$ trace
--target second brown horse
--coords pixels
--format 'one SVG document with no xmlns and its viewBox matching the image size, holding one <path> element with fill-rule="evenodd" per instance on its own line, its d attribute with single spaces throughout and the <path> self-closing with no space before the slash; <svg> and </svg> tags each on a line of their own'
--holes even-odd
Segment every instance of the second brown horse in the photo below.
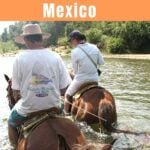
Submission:
<svg viewBox="0 0 150 150">
<path fill-rule="evenodd" d="M 110 92 L 104 88 L 100 87 L 95 84 L 95 85 L 92 83 L 88 83 L 83 85 L 82 85 L 78 91 L 83 91 L 79 94 L 78 98 L 74 97 L 73 99 L 71 112 L 76 120 L 81 121 L 85 121 L 88 125 L 97 124 L 97 123 L 103 128 L 107 131 L 111 132 L 114 130 L 113 125 L 114 124 L 117 122 L 117 118 L 116 107 L 114 98 Z"/>
</svg>

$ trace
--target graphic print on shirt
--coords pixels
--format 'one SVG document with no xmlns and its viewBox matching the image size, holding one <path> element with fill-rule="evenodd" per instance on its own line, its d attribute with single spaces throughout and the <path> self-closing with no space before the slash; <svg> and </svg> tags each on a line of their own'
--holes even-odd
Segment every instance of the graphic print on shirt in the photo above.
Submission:
<svg viewBox="0 0 150 150">
<path fill-rule="evenodd" d="M 35 63 L 35 64 L 32 71 L 32 75 L 31 79 L 29 83 L 29 87 L 28 89 L 34 93 L 35 93 L 35 96 L 38 97 L 44 97 L 48 96 L 48 94 L 50 90 L 54 90 L 53 83 L 51 79 L 47 77 L 46 77 L 42 64 L 38 63 Z"/>
</svg>

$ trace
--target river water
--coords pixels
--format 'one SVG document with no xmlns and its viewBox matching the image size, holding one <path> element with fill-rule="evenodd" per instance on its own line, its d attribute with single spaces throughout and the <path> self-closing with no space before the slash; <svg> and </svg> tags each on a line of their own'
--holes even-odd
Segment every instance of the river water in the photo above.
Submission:
<svg viewBox="0 0 150 150">
<path fill-rule="evenodd" d="M 117 139 L 113 147 L 114 150 L 150 150 L 150 64 L 150 60 L 137 60 L 131 59 L 133 60 L 123 59 L 114 59 L 108 58 L 110 59 L 105 59 L 105 65 L 101 66 L 102 74 L 100 78 L 99 84 L 107 89 L 114 95 L 116 102 L 118 118 L 118 128 L 132 131 L 141 132 L 147 132 L 148 134 L 134 135 L 130 135 L 122 133 L 116 134 L 118 133 L 114 133 L 110 136 Z M 4 79 L 3 74 L 5 73 L 11 76 L 12 70 L 12 64 L 15 57 L 0 57 L 0 150 L 9 150 L 9 147 L 7 133 L 7 119 L 9 115 L 10 111 L 8 107 L 6 95 L 6 88 L 7 84 Z M 100 141 L 107 136 L 105 135 L 93 132 L 89 127 L 89 131 L 87 131 L 88 128 L 86 127 L 86 132 L 88 132 L 94 137 Z M 67 65 L 69 66 L 69 59 L 64 58 Z"/>
</svg>

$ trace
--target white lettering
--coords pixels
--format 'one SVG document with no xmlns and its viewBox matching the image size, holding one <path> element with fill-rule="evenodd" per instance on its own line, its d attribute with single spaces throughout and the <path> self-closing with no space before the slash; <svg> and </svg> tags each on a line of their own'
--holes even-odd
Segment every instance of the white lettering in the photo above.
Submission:
<svg viewBox="0 0 150 150">
<path fill-rule="evenodd" d="M 60 5 L 56 5 L 53 3 L 43 3 L 43 17 L 46 18 L 55 18 L 53 17 L 64 18 L 62 17 L 67 18 L 95 18 L 96 16 L 96 6 L 92 5 L 88 6 L 84 5 L 78 5 L 78 3 L 75 3 L 71 5 L 65 5 L 67 6 Z"/>
<path fill-rule="evenodd" d="M 65 17 L 67 18 L 68 17 L 72 18 L 72 5 L 68 6 L 70 5 L 66 5 L 66 13 Z"/>
<path fill-rule="evenodd" d="M 43 16 L 44 18 L 48 17 L 51 18 L 49 17 L 54 17 L 54 13 L 55 15 L 54 11 L 55 5 L 54 3 L 47 4 L 49 3 L 44 3 L 43 6 Z"/>
<path fill-rule="evenodd" d="M 87 7 L 85 5 L 81 5 L 79 9 L 80 17 L 82 18 L 86 18 L 87 16 L 87 11 L 86 13 Z"/>
<path fill-rule="evenodd" d="M 78 4 L 76 3 L 74 3 L 74 17 L 77 18 L 78 16 Z"/>
<path fill-rule="evenodd" d="M 64 7 L 60 5 L 58 7 L 57 5 L 56 11 L 56 15 L 58 18 L 62 18 L 64 15 Z"/>
<path fill-rule="evenodd" d="M 96 7 L 92 5 L 90 6 L 89 7 L 89 13 L 88 13 L 90 18 L 92 18 L 96 17 Z"/>
</svg>

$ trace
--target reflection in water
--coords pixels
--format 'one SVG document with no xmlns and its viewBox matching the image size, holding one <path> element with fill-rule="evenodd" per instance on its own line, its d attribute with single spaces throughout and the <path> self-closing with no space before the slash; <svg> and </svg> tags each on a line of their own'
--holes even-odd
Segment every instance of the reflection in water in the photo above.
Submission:
<svg viewBox="0 0 150 150">
<path fill-rule="evenodd" d="M 99 84 L 109 90 L 114 96 L 116 100 L 117 109 L 118 117 L 118 128 L 123 129 L 140 132 L 150 132 L 150 76 L 149 78 L 150 72 L 150 60 L 136 60 L 114 59 L 106 59 L 105 65 L 101 67 L 102 73 L 100 79 Z M 140 136 L 133 135 L 129 135 L 121 133 L 120 134 L 114 133 L 111 135 L 106 135 L 99 133 L 94 132 L 90 127 L 86 126 L 86 124 L 80 124 L 80 126 L 85 133 L 88 138 L 98 142 L 103 142 L 110 141 L 114 138 L 118 139 L 113 146 L 115 150 L 128 150 L 132 149 L 139 150 L 150 150 L 150 135 L 138 135 Z M 7 136 L 7 119 L 10 113 L 7 102 L 6 95 L 6 86 L 7 84 L 4 79 L 3 74 L 5 73 L 11 76 L 12 68 L 12 63 L 14 58 L 6 57 L 0 59 L 0 99 L 1 97 L 0 106 L 0 112 L 1 110 L 0 119 L 0 134 L 1 132 L 0 141 L 0 150 L 8 150 L 9 146 Z M 67 66 L 69 62 L 68 59 L 65 59 Z"/>
</svg>

